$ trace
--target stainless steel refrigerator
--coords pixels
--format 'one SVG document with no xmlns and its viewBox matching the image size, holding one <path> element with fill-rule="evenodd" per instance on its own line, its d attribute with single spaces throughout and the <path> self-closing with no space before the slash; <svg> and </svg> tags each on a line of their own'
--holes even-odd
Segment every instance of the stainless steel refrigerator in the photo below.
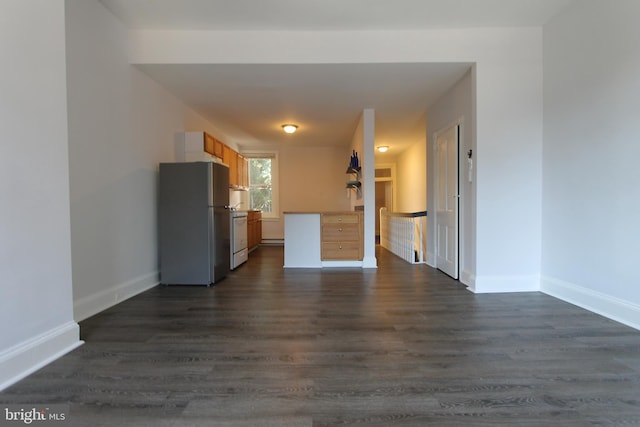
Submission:
<svg viewBox="0 0 640 427">
<path fill-rule="evenodd" d="M 185 163 L 161 163 L 159 170 L 159 243 L 160 283 L 170 285 L 209 285 L 217 282 L 228 274 L 230 267 L 230 216 L 228 207 L 229 199 L 229 168 L 225 165 L 212 162 L 189 162 Z"/>
</svg>

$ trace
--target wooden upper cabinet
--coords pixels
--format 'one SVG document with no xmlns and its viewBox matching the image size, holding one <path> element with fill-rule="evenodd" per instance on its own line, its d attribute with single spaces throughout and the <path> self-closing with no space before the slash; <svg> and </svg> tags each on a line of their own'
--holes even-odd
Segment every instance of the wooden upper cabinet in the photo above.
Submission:
<svg viewBox="0 0 640 427">
<path fill-rule="evenodd" d="M 239 154 L 237 156 L 237 175 L 238 185 L 244 187 L 248 187 L 248 160 L 243 155 Z"/>
<path fill-rule="evenodd" d="M 249 185 L 248 173 L 249 169 L 249 160 L 222 142 L 206 132 L 200 131 L 195 131 L 191 132 L 182 132 L 182 139 L 184 146 L 184 151 L 178 161 L 211 161 L 208 155 L 216 157 L 229 166 L 229 186 L 238 189 L 246 189 Z"/>
<path fill-rule="evenodd" d="M 227 164 L 228 166 L 230 163 L 230 159 L 232 151 L 228 146 L 224 145 L 223 146 L 223 154 L 222 159 L 223 163 Z"/>
<path fill-rule="evenodd" d="M 204 135 L 204 151 L 210 154 L 215 156 L 215 141 L 216 141 L 212 136 L 205 132 Z"/>
<path fill-rule="evenodd" d="M 225 145 L 223 148 L 223 162 L 229 166 L 229 185 L 234 187 L 239 185 L 238 181 L 238 177 L 237 166 L 238 165 L 237 158 L 237 153 L 229 147 Z"/>
<path fill-rule="evenodd" d="M 225 144 L 224 144 L 220 141 L 216 139 L 214 139 L 214 143 L 213 148 L 214 146 L 214 151 L 213 155 L 221 159 L 223 158 L 224 152 L 224 148 Z"/>
<path fill-rule="evenodd" d="M 249 159 L 245 158 L 244 160 L 243 167 L 243 185 L 248 188 L 249 186 Z"/>
<path fill-rule="evenodd" d="M 222 160 L 229 168 L 229 186 L 237 188 L 244 187 L 244 188 L 248 187 L 248 160 L 243 156 L 225 144 L 205 132 L 204 133 L 204 151 Z"/>
</svg>

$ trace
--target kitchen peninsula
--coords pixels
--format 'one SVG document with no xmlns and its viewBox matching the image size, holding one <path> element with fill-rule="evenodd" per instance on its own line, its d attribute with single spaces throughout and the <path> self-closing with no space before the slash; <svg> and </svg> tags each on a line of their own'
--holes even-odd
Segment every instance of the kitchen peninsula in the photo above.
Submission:
<svg viewBox="0 0 640 427">
<path fill-rule="evenodd" d="M 363 211 L 331 211 L 329 212 L 285 212 L 285 224 L 284 237 L 285 245 L 284 268 L 312 268 L 335 267 L 362 267 L 363 253 Z"/>
</svg>

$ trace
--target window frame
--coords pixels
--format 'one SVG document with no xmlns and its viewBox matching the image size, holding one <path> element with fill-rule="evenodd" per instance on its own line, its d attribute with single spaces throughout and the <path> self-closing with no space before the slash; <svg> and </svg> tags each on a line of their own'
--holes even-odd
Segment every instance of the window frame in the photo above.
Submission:
<svg viewBox="0 0 640 427">
<path fill-rule="evenodd" d="M 265 212 L 262 213 L 262 218 L 267 220 L 271 219 L 278 220 L 280 219 L 279 199 L 279 174 L 278 151 L 262 150 L 258 151 L 248 150 L 241 153 L 250 163 L 252 159 L 263 159 L 267 158 L 271 159 L 271 199 L 272 212 L 269 213 Z M 248 197 L 249 199 L 248 203 L 251 203 L 250 197 L 251 180 L 249 176 L 249 193 Z M 250 174 L 251 167 L 249 165 L 248 172 Z"/>
</svg>

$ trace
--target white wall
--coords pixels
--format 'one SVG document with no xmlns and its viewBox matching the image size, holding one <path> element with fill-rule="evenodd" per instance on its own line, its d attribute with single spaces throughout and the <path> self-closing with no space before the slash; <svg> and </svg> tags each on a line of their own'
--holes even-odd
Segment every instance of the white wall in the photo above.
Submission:
<svg viewBox="0 0 640 427">
<path fill-rule="evenodd" d="M 356 150 L 358 154 L 361 167 L 362 183 L 362 195 L 364 210 L 363 240 L 364 248 L 363 268 L 377 268 L 377 261 L 375 255 L 375 146 L 375 110 L 368 108 L 364 108 L 362 115 L 362 141 L 363 145 L 360 150 Z"/>
<path fill-rule="evenodd" d="M 73 284 L 75 319 L 81 320 L 158 283 L 156 216 L 157 170 L 159 162 L 175 160 L 174 137 L 176 131 L 191 130 L 205 130 L 219 136 L 218 131 L 140 71 L 128 63 L 128 32 L 120 22 L 96 0 L 66 0 L 70 179 L 71 199 L 71 233 L 73 268 Z"/>
<path fill-rule="evenodd" d="M 476 192 L 476 211 L 475 292 L 531 291 L 539 289 L 541 236 L 542 112 L 542 34 L 540 29 L 532 29 L 530 45 L 516 47 L 505 40 L 504 53 L 490 63 L 478 62 L 475 67 L 476 127 L 476 145 L 474 149 L 475 183 L 472 187 Z M 493 85 L 484 84 L 489 74 Z"/>
<path fill-rule="evenodd" d="M 0 4 L 0 64 L 2 71 L 0 82 L 0 126 L 2 130 L 0 148 L 0 274 L 2 281 L 0 285 L 0 390 L 8 385 L 79 344 L 79 326 L 73 321 L 69 202 L 65 59 L 64 0 L 3 0 Z"/>
<path fill-rule="evenodd" d="M 375 111 L 371 109 L 364 109 L 355 128 L 350 144 L 344 156 L 346 160 L 344 164 L 344 170 L 346 170 L 352 155 L 356 153 L 361 170 L 360 178 L 361 186 L 359 192 L 354 189 L 350 189 L 347 210 L 363 209 L 363 235 L 364 255 L 362 263 L 362 268 L 377 268 L 377 261 L 375 255 L 375 161 Z M 354 179 L 353 175 L 347 176 L 343 175 L 345 179 Z"/>
<path fill-rule="evenodd" d="M 350 158 L 355 150 L 361 170 L 360 180 L 361 184 L 359 195 L 355 190 L 351 189 L 349 210 L 363 209 L 363 235 L 364 254 L 362 268 L 377 268 L 377 261 L 375 255 L 375 154 L 375 111 L 371 109 L 364 109 L 361 115 L 351 140 L 346 158 Z"/>
<path fill-rule="evenodd" d="M 413 31 L 263 31 L 240 32 L 218 31 L 132 31 L 131 62 L 136 63 L 362 63 L 434 62 L 460 62 L 476 64 L 474 75 L 477 119 L 476 150 L 477 179 L 471 191 L 476 192 L 477 210 L 475 229 L 477 239 L 472 251 L 476 260 L 475 271 L 467 272 L 474 281 L 475 290 L 481 292 L 538 289 L 540 271 L 542 111 L 542 28 L 484 28 Z"/>
<path fill-rule="evenodd" d="M 427 203 L 428 207 L 427 228 L 427 258 L 430 265 L 435 265 L 435 232 L 428 232 L 435 229 L 435 157 L 434 153 L 435 139 L 434 134 L 460 122 L 461 126 L 459 153 L 459 177 L 460 203 L 459 207 L 460 281 L 477 291 L 483 290 L 476 287 L 475 268 L 475 215 L 476 211 L 475 170 L 475 155 L 473 169 L 471 170 L 472 182 L 469 182 L 469 171 L 466 154 L 470 149 L 476 152 L 475 143 L 474 100 L 474 71 L 470 70 L 465 76 L 435 103 L 429 107 L 427 115 L 427 137 L 428 141 L 425 153 L 427 160 Z"/>
<path fill-rule="evenodd" d="M 364 141 L 364 116 L 361 115 L 354 131 L 350 145 L 348 148 L 346 156 L 350 159 L 350 157 L 355 150 L 357 154 L 362 169 L 363 165 L 363 154 L 365 142 Z M 361 207 L 364 208 L 364 192 L 363 192 L 365 184 L 361 173 L 360 181 L 362 183 L 359 194 L 356 190 L 351 190 L 349 205 L 349 210 L 353 210 L 357 207 Z M 349 165 L 349 161 L 347 159 L 347 166 Z"/>
<path fill-rule="evenodd" d="M 576 4 L 544 26 L 544 116 L 542 286 L 544 291 L 628 324 L 640 329 L 640 299 L 637 258 L 640 253 L 640 197 L 639 186 L 640 130 L 637 124 L 640 105 L 640 29 L 637 22 L 640 12 L 640 2 L 633 0 L 609 2 L 586 0 Z"/>
</svg>

